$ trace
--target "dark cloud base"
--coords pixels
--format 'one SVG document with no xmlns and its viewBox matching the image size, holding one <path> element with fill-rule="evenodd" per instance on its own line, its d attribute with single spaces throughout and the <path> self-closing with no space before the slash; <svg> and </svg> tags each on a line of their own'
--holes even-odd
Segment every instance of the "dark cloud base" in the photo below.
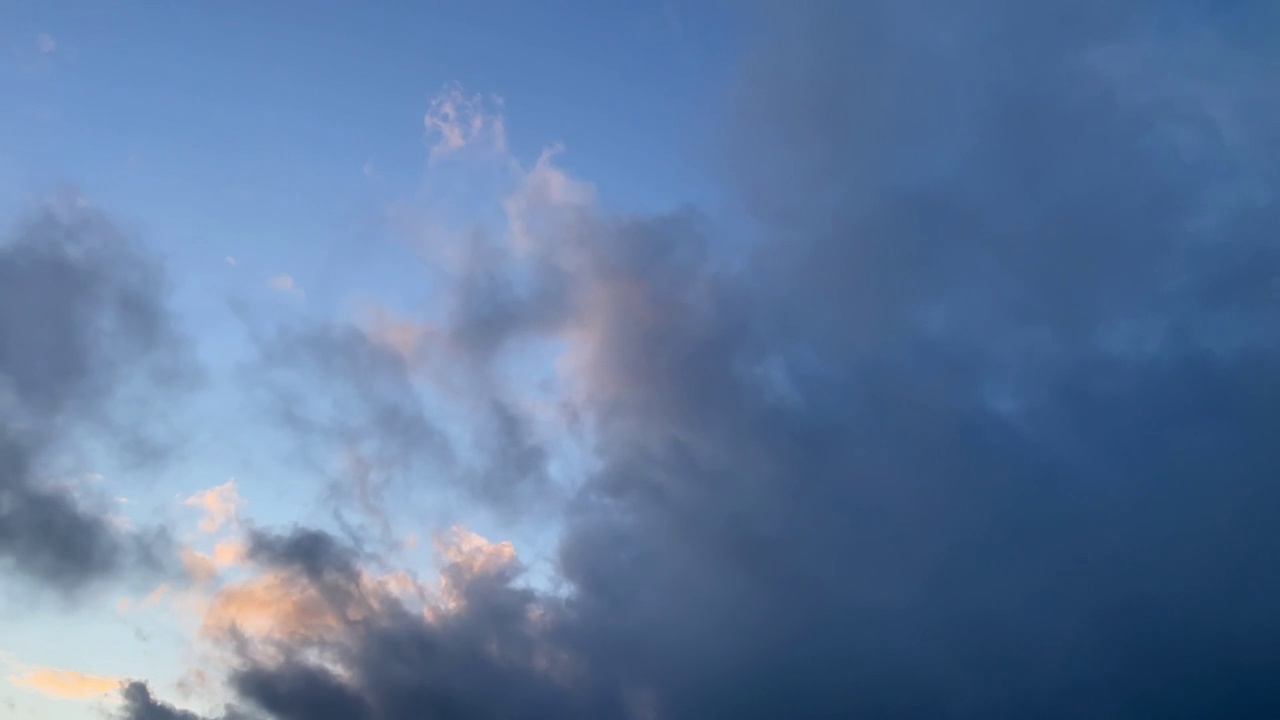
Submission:
<svg viewBox="0 0 1280 720">
<path fill-rule="evenodd" d="M 1276 483 L 1280 421 L 1279 205 L 1272 198 L 1280 145 L 1273 126 L 1280 90 L 1274 82 L 1276 16 L 1264 3 L 939 1 L 800 4 L 766 14 L 767 36 L 743 75 L 735 130 L 734 178 L 766 237 L 747 270 L 725 275 L 708 264 L 688 217 L 577 220 L 545 253 L 550 307 L 520 314 L 504 334 L 593 327 L 579 411 L 594 424 L 602 466 L 571 502 L 560 551 L 568 598 L 542 596 L 513 584 L 515 570 L 461 576 L 465 610 L 433 623 L 395 605 L 359 615 L 313 647 L 286 647 L 276 661 L 246 659 L 229 677 L 239 701 L 279 720 L 466 718 L 1279 718 L 1280 485 Z M 365 603 L 350 554 L 313 530 L 255 540 L 258 563 L 300 571 L 337 609 Z M 130 685 L 126 718 L 185 717 Z M 485 308 L 520 294 L 464 281 Z M 344 675 L 304 659 L 307 650 L 332 658 Z"/>
</svg>

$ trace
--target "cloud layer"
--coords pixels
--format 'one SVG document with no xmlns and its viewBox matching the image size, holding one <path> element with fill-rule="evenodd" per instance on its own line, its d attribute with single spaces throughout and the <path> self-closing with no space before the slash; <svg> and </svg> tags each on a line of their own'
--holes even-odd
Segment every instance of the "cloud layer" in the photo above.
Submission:
<svg viewBox="0 0 1280 720">
<path fill-rule="evenodd" d="M 407 358 L 419 351 L 490 369 L 505 348 L 531 337 L 560 342 L 561 402 L 591 448 L 589 468 L 566 504 L 558 561 L 562 592 L 530 589 L 512 552 L 466 539 L 444 555 L 449 604 L 422 604 L 367 581 L 375 558 L 318 529 L 253 534 L 246 554 L 292 621 L 238 636 L 228 683 L 238 701 L 276 720 L 455 718 L 710 718 L 1267 717 L 1280 714 L 1276 558 L 1280 550 L 1274 431 L 1280 424 L 1275 168 L 1276 52 L 1250 29 L 1275 18 L 1262 3 L 1238 2 L 1209 13 L 1193 2 L 810 2 L 763 16 L 764 38 L 742 74 L 731 134 L 733 180 L 760 236 L 744 260 L 727 266 L 713 257 L 710 227 L 692 210 L 654 217 L 613 217 L 581 192 L 543 192 L 538 223 L 513 224 L 519 242 L 474 245 L 446 292 L 454 312 L 394 350 L 353 329 L 269 347 L 325 377 L 357 377 L 337 390 L 352 409 L 328 423 L 292 418 L 313 439 L 380 449 L 393 465 L 445 442 L 414 397 Z M 188 718 L 136 683 L 126 687 L 126 718 Z M 550 450 L 533 440 L 523 462 L 543 465 Z M 484 398 L 503 395 L 477 379 Z"/>
</svg>

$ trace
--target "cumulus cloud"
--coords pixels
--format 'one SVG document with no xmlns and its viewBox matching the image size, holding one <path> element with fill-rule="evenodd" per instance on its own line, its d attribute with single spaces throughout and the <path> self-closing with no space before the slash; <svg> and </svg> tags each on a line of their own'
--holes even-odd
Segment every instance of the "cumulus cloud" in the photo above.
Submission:
<svg viewBox="0 0 1280 720">
<path fill-rule="evenodd" d="M 184 343 L 174 330 L 165 303 L 165 284 L 158 270 L 107 217 L 79 202 L 68 206 L 52 204 L 26 217 L 0 246 L 0 560 L 18 574 L 64 589 L 74 589 L 128 567 L 157 566 L 170 551 L 163 534 L 134 532 L 113 517 L 110 502 L 43 480 L 87 441 L 121 452 L 117 458 L 134 462 L 158 456 L 170 439 L 159 423 L 175 394 L 194 378 Z"/>
<path fill-rule="evenodd" d="M 712 229 L 695 211 L 618 218 L 588 204 L 528 226 L 523 250 L 481 245 L 445 296 L 461 300 L 432 333 L 480 364 L 513 339 L 534 336 L 563 343 L 564 397 L 590 441 L 592 460 L 561 521 L 558 593 L 530 588 L 508 549 L 464 537 L 446 554 L 452 609 L 434 614 L 369 589 L 358 550 L 317 529 L 254 537 L 246 554 L 324 610 L 323 631 L 267 639 L 268 653 L 247 649 L 228 677 L 237 698 L 273 718 L 712 718 L 1267 717 L 1279 714 L 1275 556 L 1280 550 L 1273 430 L 1280 422 L 1275 176 L 1276 52 L 1250 29 L 1274 17 L 1263 2 L 1206 10 L 1195 2 L 885 2 L 780 5 L 759 17 L 760 43 L 741 74 L 730 132 L 733 187 L 759 236 L 738 264 L 715 263 L 709 251 Z M 406 375 L 403 356 L 383 346 L 358 355 L 389 369 L 396 388 Z"/>
</svg>

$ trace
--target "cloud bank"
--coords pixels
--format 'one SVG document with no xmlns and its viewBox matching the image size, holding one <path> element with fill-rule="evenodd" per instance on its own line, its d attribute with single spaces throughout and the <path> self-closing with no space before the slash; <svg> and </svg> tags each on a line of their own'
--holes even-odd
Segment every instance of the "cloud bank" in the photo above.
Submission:
<svg viewBox="0 0 1280 720">
<path fill-rule="evenodd" d="M 354 330 L 274 347 L 282 353 L 323 345 L 328 351 L 288 357 L 328 376 L 357 377 L 335 422 L 294 421 L 314 438 L 380 448 L 393 463 L 444 442 L 422 407 L 408 400 L 415 352 L 491 368 L 503 349 L 530 337 L 560 342 L 561 402 L 591 448 L 588 469 L 564 506 L 558 562 L 562 593 L 529 588 L 514 553 L 475 541 L 444 554 L 449 603 L 423 603 L 368 580 L 374 557 L 319 529 L 253 533 L 246 554 L 264 578 L 245 608 L 269 593 L 290 620 L 236 635 L 228 685 L 242 710 L 278 720 L 453 718 L 1123 718 L 1268 717 L 1280 714 L 1277 614 L 1280 488 L 1274 481 L 1280 411 L 1277 220 L 1276 51 L 1257 29 L 1276 20 L 1263 3 L 1043 2 L 808 2 L 764 12 L 760 43 L 741 76 L 730 133 L 732 182 L 759 233 L 742 262 L 725 265 L 710 250 L 715 230 L 694 211 L 628 218 L 602 212 L 585 192 L 543 192 L 538 223 L 515 224 L 519 242 L 474 245 L 445 295 L 456 310 L 393 350 Z M 191 718 L 134 683 L 125 688 L 125 718 Z M 524 462 L 543 465 L 550 450 L 533 440 Z"/>
</svg>

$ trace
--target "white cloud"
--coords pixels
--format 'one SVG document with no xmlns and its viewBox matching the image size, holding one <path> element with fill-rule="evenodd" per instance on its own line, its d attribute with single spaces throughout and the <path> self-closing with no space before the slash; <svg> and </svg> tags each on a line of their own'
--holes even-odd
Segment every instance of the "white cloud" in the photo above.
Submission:
<svg viewBox="0 0 1280 720">
<path fill-rule="evenodd" d="M 234 257 L 229 255 L 225 257 L 225 262 L 230 266 L 235 268 L 238 264 L 238 260 Z"/>
<path fill-rule="evenodd" d="M 42 54 L 50 54 L 57 50 L 57 43 L 53 37 L 46 33 L 42 33 L 37 36 L 37 47 Z"/>
</svg>

